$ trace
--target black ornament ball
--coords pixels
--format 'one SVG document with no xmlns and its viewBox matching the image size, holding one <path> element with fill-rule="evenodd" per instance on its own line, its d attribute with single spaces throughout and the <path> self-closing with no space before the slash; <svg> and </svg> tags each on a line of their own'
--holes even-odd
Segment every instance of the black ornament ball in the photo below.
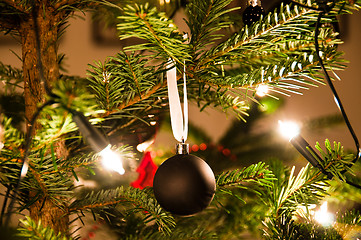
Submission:
<svg viewBox="0 0 361 240">
<path fill-rule="evenodd" d="M 216 188 L 215 178 L 213 172 L 206 162 L 200 158 L 193 155 L 185 154 L 178 154 L 168 159 L 160 165 L 154 177 L 153 186 L 155 196 L 160 205 L 166 210 L 174 214 L 184 216 L 191 215 L 201 211 L 209 205 L 213 198 Z"/>
<path fill-rule="evenodd" d="M 263 15 L 265 14 L 264 9 L 260 6 L 257 5 L 255 6 L 250 5 L 244 10 L 243 15 L 243 21 L 245 25 L 250 25 L 255 22 L 256 22 L 260 19 L 261 15 Z"/>
</svg>

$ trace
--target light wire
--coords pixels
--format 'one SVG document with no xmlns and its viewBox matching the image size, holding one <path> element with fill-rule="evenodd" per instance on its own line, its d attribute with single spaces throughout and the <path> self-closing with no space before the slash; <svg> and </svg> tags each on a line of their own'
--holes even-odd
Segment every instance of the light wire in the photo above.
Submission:
<svg viewBox="0 0 361 240">
<path fill-rule="evenodd" d="M 357 151 L 355 158 L 351 161 L 354 163 L 358 161 L 360 157 L 360 145 L 356 133 L 355 133 L 347 115 L 340 98 L 328 73 L 322 59 L 320 55 L 320 50 L 318 40 L 319 30 L 322 18 L 324 14 L 328 13 L 332 10 L 335 5 L 335 1 L 332 2 L 332 4 L 328 5 L 328 1 L 317 0 L 318 8 L 310 6 L 304 5 L 292 0 L 291 2 L 301 7 L 313 10 L 319 11 L 318 17 L 316 22 L 315 31 L 315 35 L 314 40 L 316 55 L 324 75 L 327 83 L 330 88 L 335 99 L 336 104 L 338 107 L 352 137 L 356 147 L 356 153 Z M 346 179 L 346 183 L 359 189 L 361 189 L 361 186 Z M 319 169 L 323 172 L 326 169 Z M 342 171 L 343 174 L 346 170 Z"/>
</svg>

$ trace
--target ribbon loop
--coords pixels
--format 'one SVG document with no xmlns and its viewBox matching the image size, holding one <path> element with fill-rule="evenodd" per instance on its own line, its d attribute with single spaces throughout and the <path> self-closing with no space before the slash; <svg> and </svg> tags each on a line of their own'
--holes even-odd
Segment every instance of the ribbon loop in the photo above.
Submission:
<svg viewBox="0 0 361 240">
<path fill-rule="evenodd" d="M 167 66 L 168 71 L 167 72 L 167 77 L 168 95 L 170 111 L 171 124 L 173 135 L 177 141 L 181 142 L 185 142 L 187 138 L 188 130 L 188 106 L 186 85 L 185 68 L 184 65 L 183 81 L 184 79 L 183 85 L 184 97 L 183 102 L 184 108 L 182 114 L 182 109 L 178 91 L 177 82 L 177 74 L 176 65 L 174 61 L 170 59 Z"/>
</svg>

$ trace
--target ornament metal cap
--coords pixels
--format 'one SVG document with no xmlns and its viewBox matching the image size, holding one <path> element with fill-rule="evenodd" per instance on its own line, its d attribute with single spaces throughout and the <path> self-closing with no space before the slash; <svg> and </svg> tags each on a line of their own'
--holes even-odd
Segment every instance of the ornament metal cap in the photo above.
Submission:
<svg viewBox="0 0 361 240">
<path fill-rule="evenodd" d="M 189 154 L 189 144 L 187 143 L 181 142 L 183 143 L 177 143 L 176 148 L 176 154 Z"/>
</svg>

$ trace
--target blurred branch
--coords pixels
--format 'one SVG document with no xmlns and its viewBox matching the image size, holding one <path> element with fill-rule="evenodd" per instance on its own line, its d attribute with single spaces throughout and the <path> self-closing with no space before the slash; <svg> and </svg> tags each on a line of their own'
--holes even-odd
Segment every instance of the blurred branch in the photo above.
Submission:
<svg viewBox="0 0 361 240">
<path fill-rule="evenodd" d="M 149 90 L 144 91 L 140 93 L 140 95 L 135 96 L 132 100 L 118 106 L 117 109 L 109 111 L 108 111 L 100 116 L 102 117 L 106 117 L 121 110 L 125 108 L 133 105 L 150 97 L 157 91 L 162 88 L 166 87 L 167 83 L 168 82 L 164 81 L 163 82 L 156 85 L 152 88 Z"/>
<path fill-rule="evenodd" d="M 18 3 L 14 0 L 1 0 L 1 2 L 3 2 L 19 11 L 22 13 L 26 13 L 28 12 L 27 9 L 24 8 L 21 4 L 21 2 Z"/>
</svg>

